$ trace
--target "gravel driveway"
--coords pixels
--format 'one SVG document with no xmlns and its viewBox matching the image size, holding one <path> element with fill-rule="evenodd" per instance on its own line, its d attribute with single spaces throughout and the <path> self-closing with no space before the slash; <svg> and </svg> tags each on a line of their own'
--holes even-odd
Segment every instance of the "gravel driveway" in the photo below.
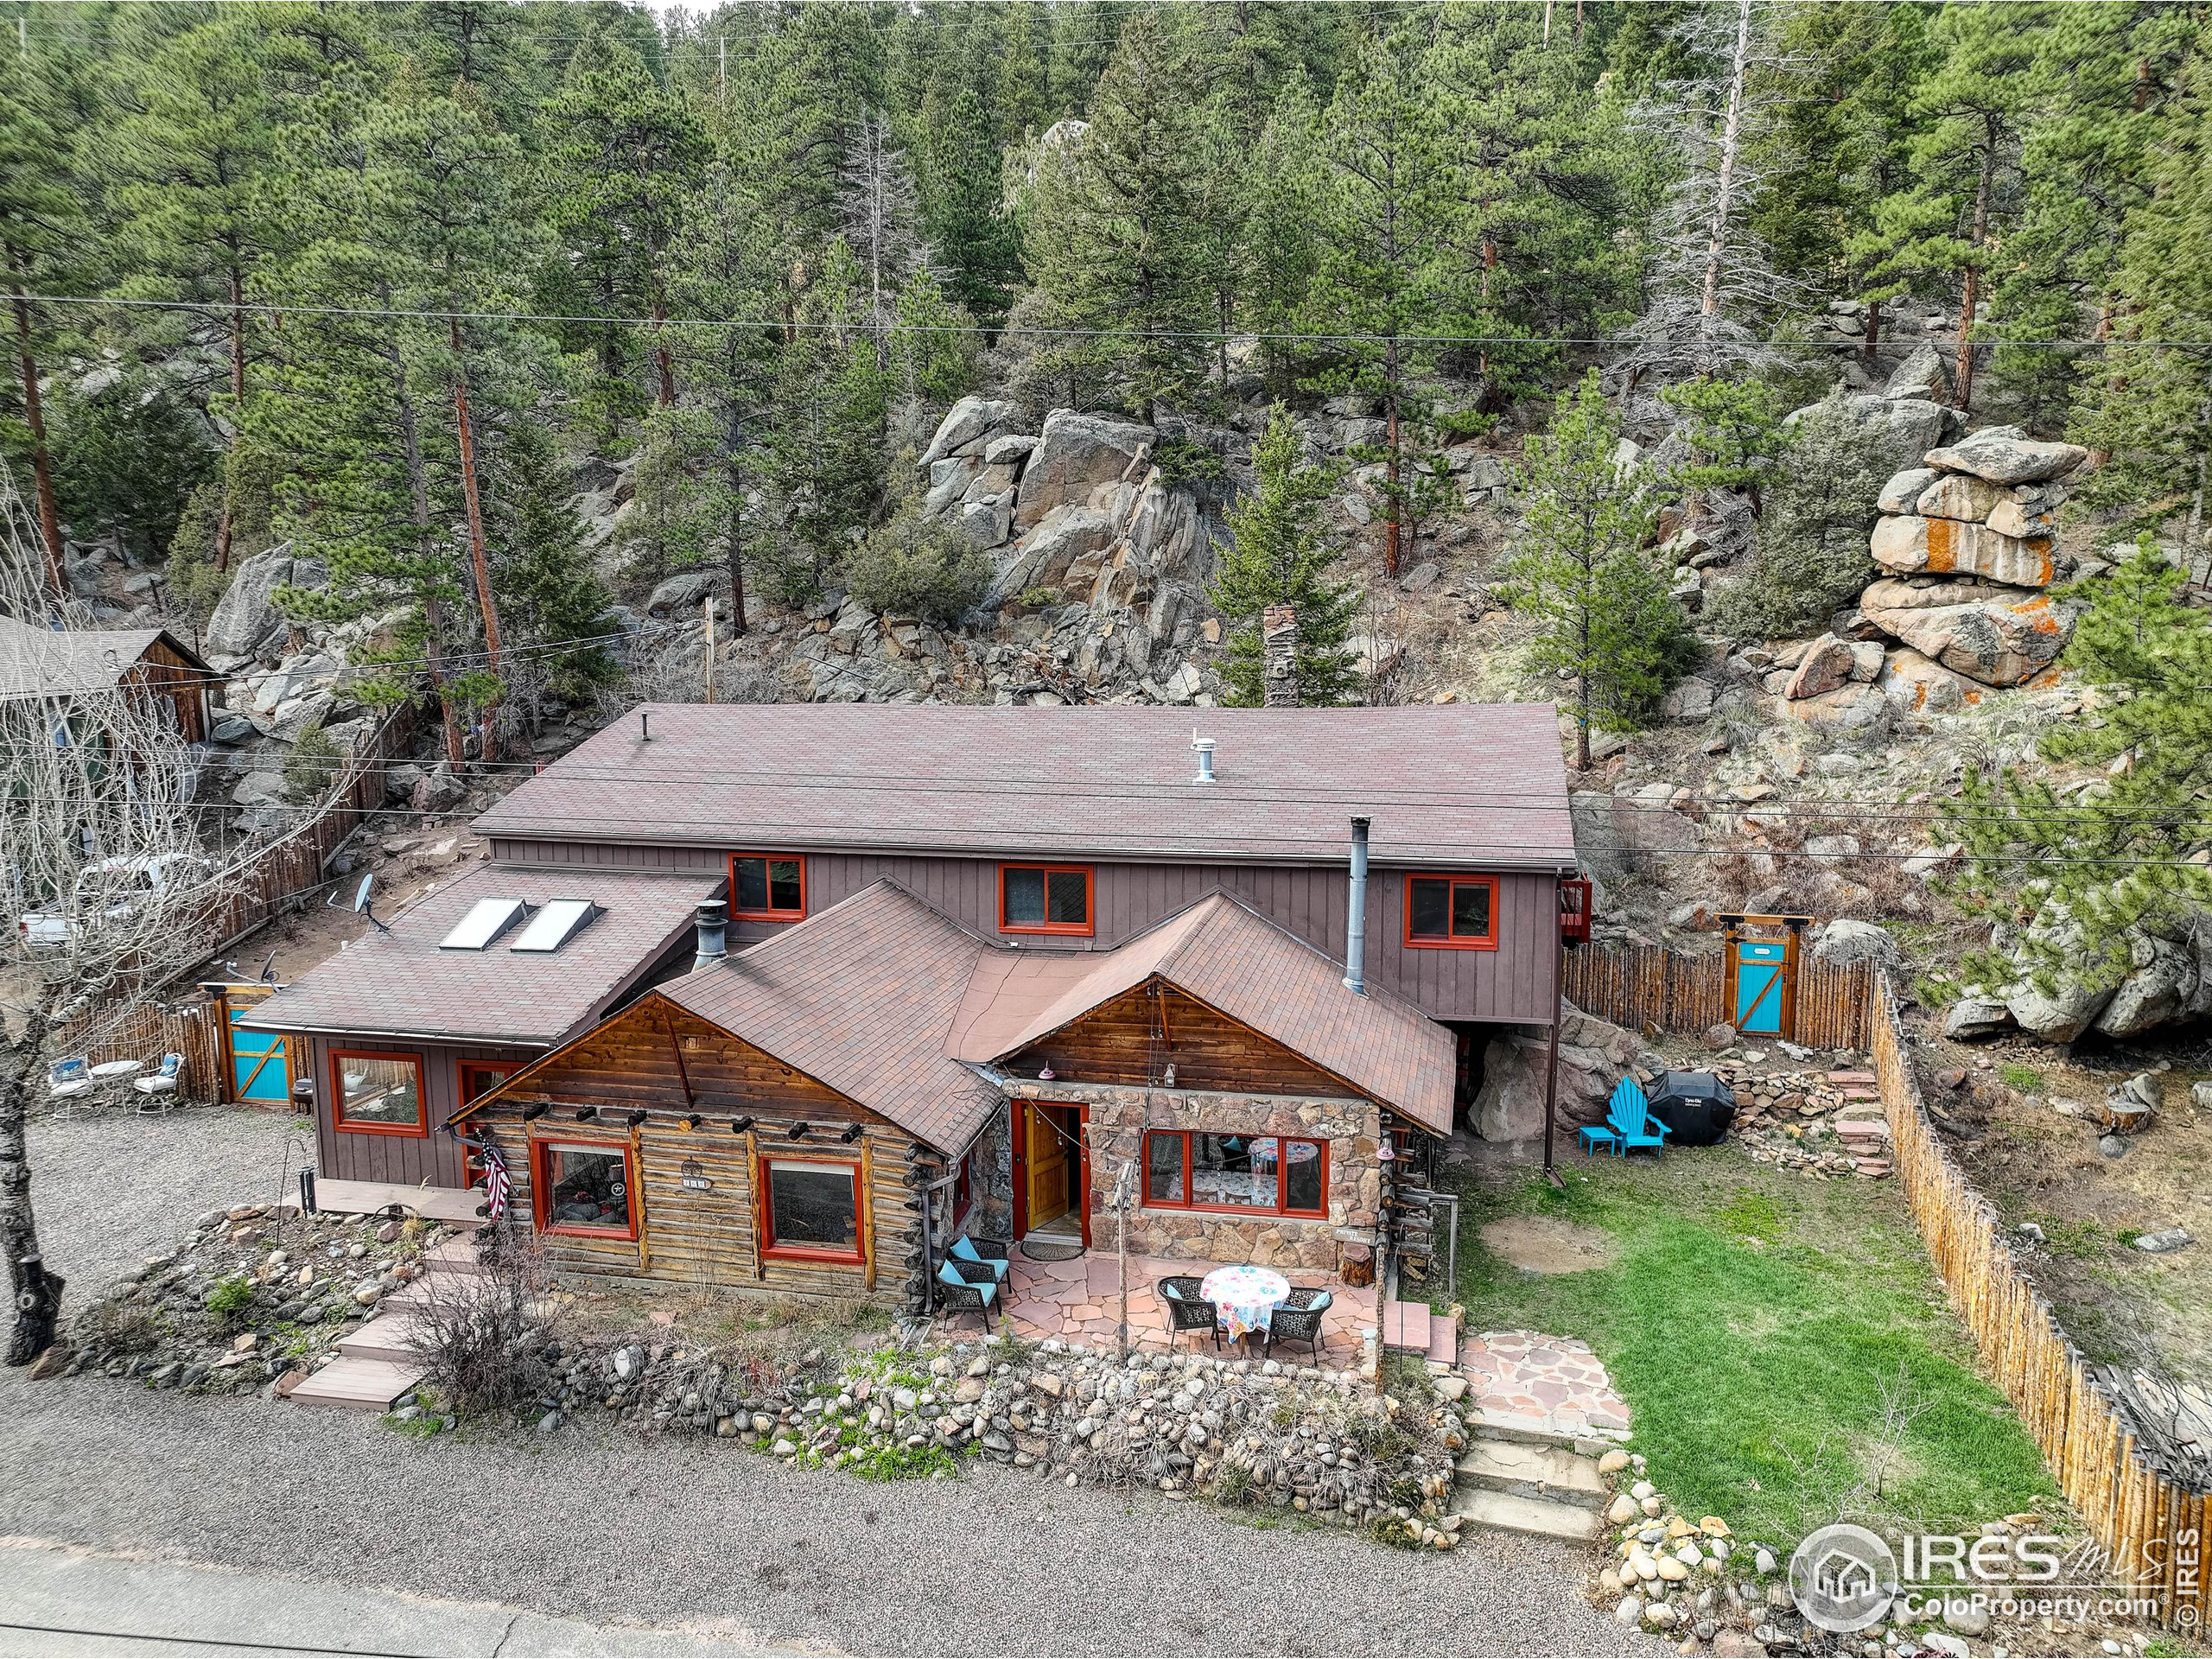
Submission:
<svg viewBox="0 0 2212 1659">
<path fill-rule="evenodd" d="M 588 1426 L 551 1436 L 404 1439 L 374 1419 L 251 1399 L 185 1397 L 92 1376 L 37 1383 L 0 1374 L 0 1534 L 427 1595 L 478 1598 L 586 1622 L 724 1630 L 863 1653 L 1657 1653 L 1580 1600 L 1581 1551 L 1487 1534 L 1449 1554 L 1390 1552 L 1323 1529 L 1243 1523 L 1208 1508 L 1075 1490 L 988 1464 L 954 1481 L 877 1485 L 826 1471 L 795 1470 L 723 1443 L 632 1439 Z M 119 1124 L 46 1122 L 34 1129 L 37 1196 L 50 1259 L 88 1287 L 130 1268 L 200 1210 L 267 1192 L 299 1157 L 290 1119 L 212 1110 Z"/>
</svg>

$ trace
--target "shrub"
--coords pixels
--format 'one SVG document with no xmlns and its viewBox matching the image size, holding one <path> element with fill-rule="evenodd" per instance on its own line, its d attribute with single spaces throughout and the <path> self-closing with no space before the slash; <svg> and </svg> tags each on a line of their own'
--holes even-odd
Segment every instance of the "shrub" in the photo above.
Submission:
<svg viewBox="0 0 2212 1659">
<path fill-rule="evenodd" d="M 244 1273 L 234 1273 L 219 1281 L 208 1293 L 205 1300 L 206 1307 L 222 1323 L 227 1325 L 238 1322 L 254 1303 L 254 1291 L 251 1281 Z"/>
<path fill-rule="evenodd" d="M 282 764 L 284 799 L 294 805 L 308 805 L 321 798 L 330 789 L 342 766 L 344 758 L 334 741 L 317 721 L 302 731 Z"/>
<path fill-rule="evenodd" d="M 547 1261 L 535 1240 L 498 1229 L 484 1238 L 477 1274 L 434 1275 L 428 1282 L 428 1294 L 413 1311 L 411 1344 L 428 1373 L 428 1380 L 457 1416 L 519 1408 L 535 1399 L 552 1379 L 552 1365 L 545 1356 L 554 1339 L 542 1304 L 551 1282 Z"/>
<path fill-rule="evenodd" d="M 97 1351 L 122 1354 L 146 1352 L 158 1346 L 163 1335 L 162 1324 L 152 1309 L 140 1303 L 118 1298 L 92 1303 L 84 1316 L 81 1332 L 86 1345 Z"/>
<path fill-rule="evenodd" d="M 993 572 L 989 560 L 957 532 L 942 524 L 924 524 L 913 502 L 899 509 L 891 520 L 870 533 L 845 559 L 843 574 L 849 594 L 876 612 L 949 623 L 978 603 L 989 584 Z"/>
</svg>

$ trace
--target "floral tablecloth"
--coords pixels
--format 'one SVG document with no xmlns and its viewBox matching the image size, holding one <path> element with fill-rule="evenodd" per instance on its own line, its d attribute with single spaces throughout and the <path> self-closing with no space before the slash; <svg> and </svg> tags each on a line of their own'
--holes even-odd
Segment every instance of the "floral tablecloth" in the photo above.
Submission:
<svg viewBox="0 0 2212 1659">
<path fill-rule="evenodd" d="M 1201 1284 L 1201 1295 L 1218 1306 L 1221 1324 L 1234 1340 L 1251 1332 L 1268 1331 L 1273 1311 L 1287 1299 L 1291 1287 L 1284 1275 L 1263 1268 L 1247 1264 L 1219 1268 L 1206 1275 Z"/>
</svg>

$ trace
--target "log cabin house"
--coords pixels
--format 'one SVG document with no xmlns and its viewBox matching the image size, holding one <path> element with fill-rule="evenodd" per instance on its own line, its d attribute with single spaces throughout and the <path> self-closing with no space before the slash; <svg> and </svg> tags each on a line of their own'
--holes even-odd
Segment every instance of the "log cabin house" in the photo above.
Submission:
<svg viewBox="0 0 2212 1659">
<path fill-rule="evenodd" d="M 1370 1274 L 1393 1153 L 1421 1159 L 1471 1097 L 1488 1039 L 1556 1019 L 1562 894 L 1576 868 L 1554 715 L 1548 705 L 1328 710 L 1207 710 L 1195 743 L 1185 710 L 685 704 L 636 710 L 527 783 L 477 822 L 490 861 L 264 1002 L 245 1022 L 298 1035 L 310 1052 L 324 1175 L 459 1187 L 474 1176 L 469 1141 L 499 1148 L 516 1205 L 566 1270 L 916 1303 L 957 1231 L 1113 1246 L 1116 1182 L 1128 1183 L 1129 1248 L 1147 1255 Z M 572 950 L 622 912 L 617 892 L 642 916 L 556 1003 L 516 976 L 504 932 L 477 948 L 447 937 L 473 916 L 534 929 L 558 896 L 604 909 Z M 385 1102 L 396 1078 L 413 1160 L 391 1154 Z"/>
</svg>

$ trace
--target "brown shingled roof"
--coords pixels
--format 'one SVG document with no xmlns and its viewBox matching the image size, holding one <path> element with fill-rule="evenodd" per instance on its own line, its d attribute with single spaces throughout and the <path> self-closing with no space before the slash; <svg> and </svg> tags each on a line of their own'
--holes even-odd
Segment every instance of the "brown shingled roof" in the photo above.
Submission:
<svg viewBox="0 0 2212 1659">
<path fill-rule="evenodd" d="M 390 922 L 391 931 L 366 933 L 257 1006 L 240 1023 L 264 1030 L 334 1032 L 551 1045 L 595 1020 L 617 995 L 692 931 L 696 904 L 721 892 L 722 877 L 533 868 L 485 863 L 424 896 Z M 479 899 L 518 898 L 536 908 L 554 899 L 590 899 L 604 911 L 554 953 L 513 952 L 518 926 L 481 950 L 444 950 L 437 944 Z"/>
<path fill-rule="evenodd" d="M 1377 862 L 1438 868 L 1572 869 L 1576 860 L 1555 712 L 1549 703 L 1323 709 L 1194 709 L 1135 706 L 1044 709 L 811 704 L 652 706 L 647 741 L 637 712 L 626 715 L 515 791 L 476 822 L 479 832 L 500 837 L 1119 858 L 1304 862 L 1344 859 L 1351 815 L 1370 816 Z M 1192 728 L 1216 741 L 1217 783 L 1195 784 Z"/>
<path fill-rule="evenodd" d="M 1155 976 L 1343 1078 L 1354 1088 L 1440 1135 L 1450 1133 L 1457 1054 L 1453 1035 L 1405 1001 L 1372 986 L 1363 996 L 1344 987 L 1341 965 L 1227 894 L 1217 893 L 1109 952 L 1054 957 L 1007 951 L 990 952 L 972 975 L 949 1046 L 959 1058 L 978 1062 L 1000 1059 L 1031 1045 Z"/>
<path fill-rule="evenodd" d="M 972 1142 L 1001 1099 L 993 1085 L 947 1053 L 946 1038 L 978 957 L 991 946 L 893 882 L 880 881 L 736 956 L 658 988 L 668 999 L 942 1149 L 957 1154 Z"/>
</svg>

